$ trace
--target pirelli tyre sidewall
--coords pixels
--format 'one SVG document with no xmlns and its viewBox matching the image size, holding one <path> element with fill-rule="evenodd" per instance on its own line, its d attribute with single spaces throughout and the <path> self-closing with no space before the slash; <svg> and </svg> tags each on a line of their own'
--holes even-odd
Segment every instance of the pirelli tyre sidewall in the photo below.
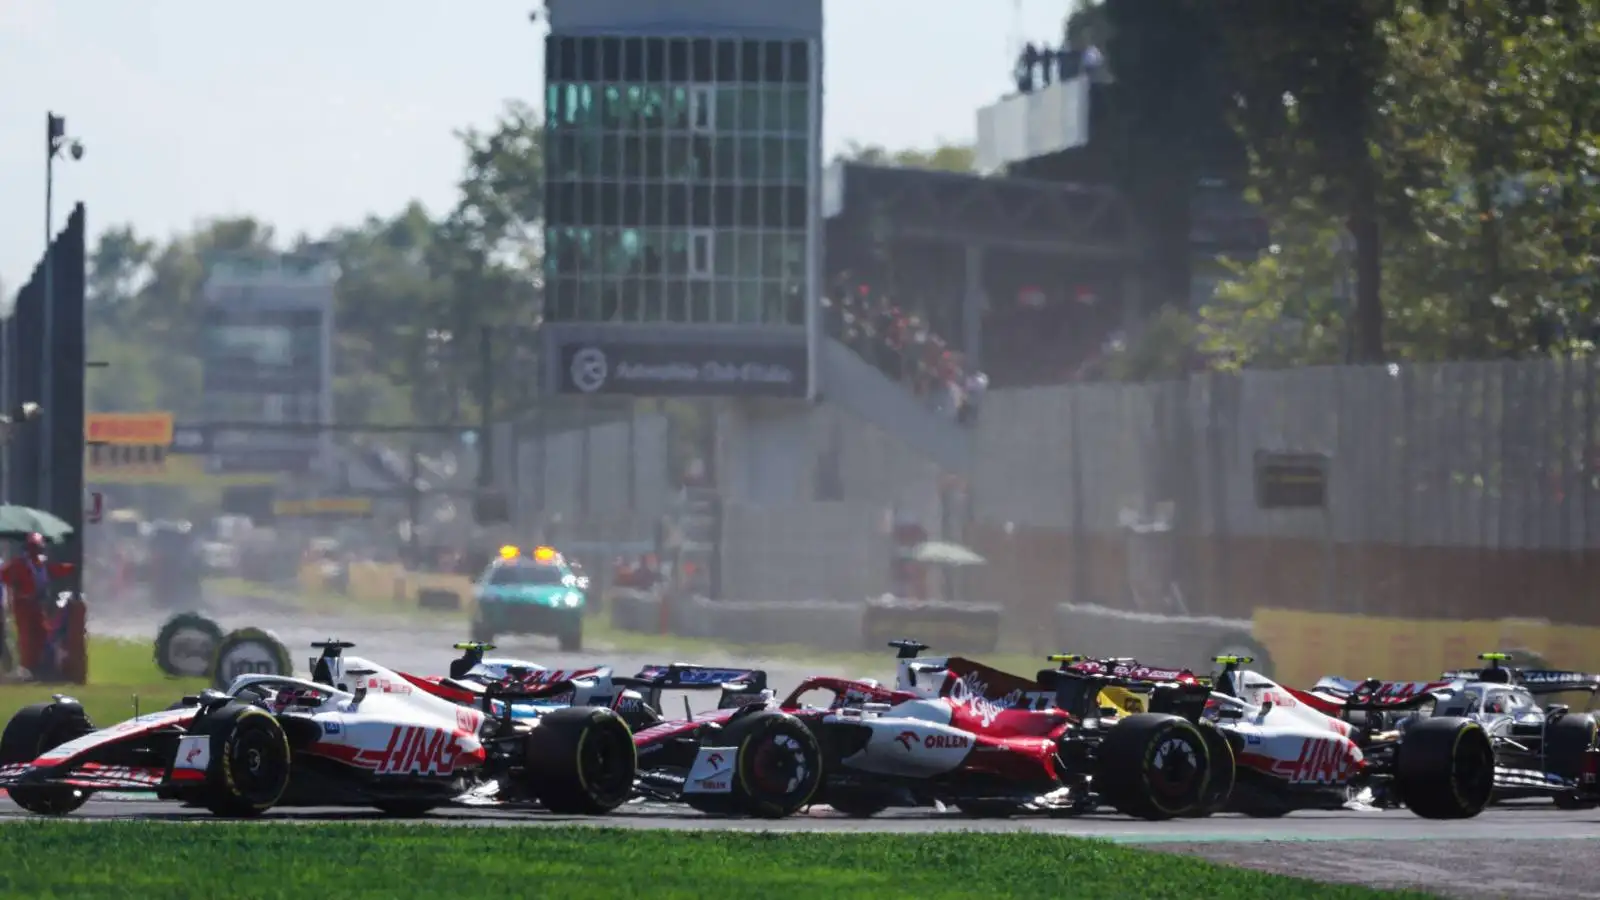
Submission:
<svg viewBox="0 0 1600 900">
<path fill-rule="evenodd" d="M 1206 817 L 1224 811 L 1230 799 L 1236 782 L 1237 770 L 1237 758 L 1232 740 L 1229 735 L 1210 722 L 1203 721 L 1198 724 L 1199 730 L 1206 741 L 1210 756 L 1208 770 L 1208 780 L 1201 805 L 1184 814 L 1189 817 Z"/>
<path fill-rule="evenodd" d="M 254 817 L 270 809 L 281 800 L 289 785 L 292 759 L 289 743 L 284 729 L 272 714 L 258 707 L 239 703 L 231 703 L 200 716 L 191 734 L 209 735 L 210 760 L 202 796 L 196 799 L 216 815 L 230 817 Z"/>
<path fill-rule="evenodd" d="M 616 712 L 602 707 L 568 707 L 543 715 L 527 735 L 522 770 L 523 785 L 549 812 L 574 815 L 602 815 L 613 811 L 631 799 L 638 763 L 632 731 Z"/>
<path fill-rule="evenodd" d="M 1476 817 L 1488 804 L 1493 794 L 1495 754 L 1491 740 L 1481 725 L 1468 719 L 1453 717 L 1439 717 L 1419 720 L 1406 729 L 1399 748 L 1394 777 L 1399 794 L 1407 807 L 1418 816 L 1431 819 L 1458 819 Z"/>
<path fill-rule="evenodd" d="M 1177 716 L 1145 713 L 1128 716 L 1116 722 L 1099 746 L 1097 770 L 1094 783 L 1103 802 L 1126 815 L 1149 820 L 1163 820 L 1196 814 L 1206 806 L 1214 762 L 1208 740 L 1197 725 Z"/>
<path fill-rule="evenodd" d="M 293 674 L 293 663 L 287 647 L 271 632 L 256 628 L 243 628 L 231 632 L 218 644 L 211 668 L 212 684 L 219 690 L 227 690 L 236 678 L 245 674 L 268 674 L 289 675 Z"/>
<path fill-rule="evenodd" d="M 823 763 L 818 741 L 810 729 L 796 717 L 776 711 L 764 711 L 737 718 L 726 727 L 722 739 L 736 747 L 735 768 L 735 800 L 741 813 L 758 818 L 782 818 L 792 815 L 811 803 L 823 781 Z"/>
<path fill-rule="evenodd" d="M 224 638 L 224 632 L 216 622 L 196 612 L 184 612 L 170 617 L 159 630 L 154 643 L 154 658 L 159 668 L 166 674 L 173 677 L 207 677 L 211 672 L 216 650 Z"/>
</svg>

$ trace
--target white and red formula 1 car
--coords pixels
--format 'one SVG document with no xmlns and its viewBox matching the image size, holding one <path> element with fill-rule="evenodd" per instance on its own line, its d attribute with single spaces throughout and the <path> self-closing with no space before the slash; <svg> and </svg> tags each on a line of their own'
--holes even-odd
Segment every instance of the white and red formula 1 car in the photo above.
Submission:
<svg viewBox="0 0 1600 900">
<path fill-rule="evenodd" d="M 470 793 L 509 802 L 537 802 L 553 813 L 605 814 L 629 800 L 636 770 L 631 731 L 612 710 L 598 707 L 556 710 L 532 724 L 490 713 L 521 697 L 489 690 L 478 710 L 419 691 L 399 673 L 364 659 L 342 656 L 352 644 L 333 640 L 312 645 L 322 651 L 311 679 L 274 675 L 243 675 L 226 692 L 208 691 L 162 710 L 97 731 L 78 702 L 64 696 L 19 710 L 0 735 L 0 785 L 24 810 L 56 816 L 76 810 L 97 791 L 142 792 L 207 808 L 219 816 L 253 816 L 277 806 L 371 806 L 395 815 L 418 815 Z"/>
</svg>

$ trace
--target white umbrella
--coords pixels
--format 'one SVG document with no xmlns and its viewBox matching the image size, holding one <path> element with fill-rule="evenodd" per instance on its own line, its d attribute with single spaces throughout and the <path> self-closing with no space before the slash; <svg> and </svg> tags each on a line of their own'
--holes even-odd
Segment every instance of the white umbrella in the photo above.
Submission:
<svg viewBox="0 0 1600 900">
<path fill-rule="evenodd" d="M 921 562 L 957 566 L 982 565 L 987 563 L 986 558 L 963 546 L 949 542 L 937 541 L 929 541 L 917 545 L 912 552 L 912 559 Z"/>
</svg>

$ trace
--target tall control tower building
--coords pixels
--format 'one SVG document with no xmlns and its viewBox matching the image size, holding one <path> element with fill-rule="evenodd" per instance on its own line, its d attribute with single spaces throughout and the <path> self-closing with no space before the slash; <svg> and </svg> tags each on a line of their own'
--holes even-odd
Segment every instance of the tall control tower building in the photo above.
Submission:
<svg viewBox="0 0 1600 900">
<path fill-rule="evenodd" d="M 549 0 L 546 60 L 546 382 L 560 394 L 800 399 L 812 393 L 814 308 L 820 253 L 818 181 L 820 172 L 822 3 L 810 0 Z"/>
</svg>

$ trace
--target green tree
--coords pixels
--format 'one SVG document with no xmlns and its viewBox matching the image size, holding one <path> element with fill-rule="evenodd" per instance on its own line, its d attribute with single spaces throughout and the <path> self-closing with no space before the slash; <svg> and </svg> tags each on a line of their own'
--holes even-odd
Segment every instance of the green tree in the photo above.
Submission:
<svg viewBox="0 0 1600 900">
<path fill-rule="evenodd" d="M 1387 202 L 1397 198 L 1384 189 L 1385 132 L 1381 126 L 1378 88 L 1386 72 L 1388 46 L 1383 34 L 1384 21 L 1393 12 L 1393 0 L 1346 0 L 1342 2 L 1285 4 L 1274 0 L 1240 0 L 1210 6 L 1218 18 L 1214 30 L 1224 54 L 1223 80 L 1232 99 L 1232 120 L 1247 147 L 1255 195 L 1270 209 L 1282 213 L 1305 199 L 1345 224 L 1354 239 L 1355 296 L 1353 308 L 1354 359 L 1369 362 L 1385 359 L 1382 264 L 1384 221 L 1397 215 Z"/>
<path fill-rule="evenodd" d="M 1593 152 L 1597 137 L 1595 96 L 1600 95 L 1600 30 L 1593 4 L 1559 1 L 1534 12 L 1476 0 L 1400 3 L 1376 25 L 1384 62 L 1377 75 L 1368 148 L 1378 184 L 1384 235 L 1377 264 L 1383 273 L 1381 303 L 1386 350 L 1394 359 L 1439 360 L 1591 349 L 1596 319 L 1594 277 L 1600 205 Z M 1346 307 L 1332 290 L 1351 270 L 1351 261 L 1333 254 L 1346 218 L 1345 196 L 1317 174 L 1315 152 L 1306 147 L 1272 150 L 1280 161 L 1309 160 L 1300 177 L 1312 188 L 1294 193 L 1288 181 L 1273 181 L 1271 167 L 1258 167 L 1256 187 L 1266 194 L 1278 245 L 1272 253 L 1237 271 L 1205 315 L 1203 340 L 1218 365 L 1270 365 L 1336 361 L 1344 356 L 1335 339 L 1351 340 L 1350 329 L 1333 326 Z"/>
<path fill-rule="evenodd" d="M 973 174 L 976 170 L 976 148 L 969 144 L 942 144 L 930 149 L 918 149 L 914 148 L 891 151 L 880 146 L 849 142 L 837 158 L 869 165 L 891 166 Z"/>
<path fill-rule="evenodd" d="M 1596 182 L 1597 96 L 1600 92 L 1600 13 L 1592 3 L 1559 0 L 1531 9 L 1474 0 L 1402 4 L 1384 29 L 1390 63 L 1380 95 L 1391 132 L 1412 158 L 1435 161 L 1425 172 L 1409 171 L 1399 185 L 1412 196 L 1412 228 L 1403 236 L 1389 267 L 1405 304 L 1449 309 L 1450 328 L 1439 335 L 1439 354 L 1456 358 L 1516 355 L 1586 342 L 1595 320 L 1593 276 L 1600 222 L 1600 189 Z"/>
<path fill-rule="evenodd" d="M 448 285 L 431 317 L 421 350 L 436 395 L 428 405 L 454 416 L 475 416 L 481 378 L 480 334 L 487 328 L 499 334 L 491 349 L 498 361 L 497 406 L 503 410 L 527 404 L 536 393 L 531 350 L 531 329 L 542 321 L 543 291 L 541 228 L 544 162 L 542 120 L 529 106 L 515 101 L 508 104 L 490 131 L 467 129 L 459 134 L 466 152 L 459 202 L 440 225 L 428 258 L 432 273 Z"/>
</svg>

